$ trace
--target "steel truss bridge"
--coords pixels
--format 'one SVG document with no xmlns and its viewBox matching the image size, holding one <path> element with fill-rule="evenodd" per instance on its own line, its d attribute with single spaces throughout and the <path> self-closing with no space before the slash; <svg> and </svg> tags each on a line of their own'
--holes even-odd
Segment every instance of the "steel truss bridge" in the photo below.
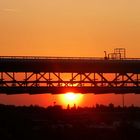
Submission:
<svg viewBox="0 0 140 140">
<path fill-rule="evenodd" d="M 140 94 L 140 59 L 114 59 L 94 58 L 62 57 L 10 57 L 6 56 L 4 57 L 0 57 L 0 94 L 16 94 L 25 93 L 34 94 L 49 93 L 56 94 L 69 92 L 82 93 L 96 93 L 94 94 L 112 93 L 120 94 L 127 93 L 133 93 Z"/>
</svg>

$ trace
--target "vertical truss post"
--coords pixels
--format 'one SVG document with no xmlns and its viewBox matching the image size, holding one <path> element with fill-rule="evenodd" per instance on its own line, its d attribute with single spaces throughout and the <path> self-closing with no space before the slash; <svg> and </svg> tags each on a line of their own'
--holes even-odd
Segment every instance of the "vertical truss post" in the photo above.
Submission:
<svg viewBox="0 0 140 140">
<path fill-rule="evenodd" d="M 38 73 L 34 74 L 36 75 L 36 81 L 35 86 L 38 87 Z"/>
<path fill-rule="evenodd" d="M 73 71 L 71 75 L 72 79 L 71 77 L 72 80 L 70 81 L 73 88 L 73 80 L 74 82 L 73 76 L 74 78 Z"/>
<path fill-rule="evenodd" d="M 4 81 L 3 76 L 3 72 L 1 72 L 1 75 L 0 84 L 3 88 L 3 79 Z"/>
<path fill-rule="evenodd" d="M 25 72 L 25 87 L 27 87 L 27 72 Z"/>
<path fill-rule="evenodd" d="M 79 86 L 82 87 L 82 73 L 80 73 L 80 81 Z"/>
<path fill-rule="evenodd" d="M 60 75 L 61 77 L 60 72 L 58 72 L 58 87 L 60 87 L 61 83 L 60 85 L 61 80 L 59 79 L 61 78 Z"/>
</svg>

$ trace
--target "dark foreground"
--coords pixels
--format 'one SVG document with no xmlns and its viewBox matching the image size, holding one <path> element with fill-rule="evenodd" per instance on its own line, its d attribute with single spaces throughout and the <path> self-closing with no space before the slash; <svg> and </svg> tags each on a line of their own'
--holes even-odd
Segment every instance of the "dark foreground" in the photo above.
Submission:
<svg viewBox="0 0 140 140">
<path fill-rule="evenodd" d="M 43 139 L 50 140 L 140 140 L 140 108 L 132 106 L 127 108 L 115 107 L 111 104 L 108 106 L 98 105 L 92 108 L 78 108 L 72 107 L 74 108 L 64 110 L 60 106 L 56 106 L 45 108 L 40 107 L 36 106 L 23 107 L 19 107 L 4 105 L 0 105 L 0 139 L 3 140 L 45 140 Z"/>
</svg>

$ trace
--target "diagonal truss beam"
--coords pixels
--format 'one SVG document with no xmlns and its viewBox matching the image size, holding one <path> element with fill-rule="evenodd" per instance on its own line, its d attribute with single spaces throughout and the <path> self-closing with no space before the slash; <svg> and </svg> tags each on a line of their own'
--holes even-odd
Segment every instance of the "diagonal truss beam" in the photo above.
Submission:
<svg viewBox="0 0 140 140">
<path fill-rule="evenodd" d="M 58 88 L 75 88 L 75 87 L 83 89 L 86 88 L 100 88 L 98 89 L 107 88 L 123 88 L 121 89 L 128 88 L 139 88 L 140 86 L 140 75 L 138 72 L 137 74 L 133 73 L 107 73 L 109 74 L 103 73 L 64 73 L 44 72 L 40 72 L 36 73 L 32 72 L 21 72 L 23 73 L 15 72 L 1 72 L 0 75 L 0 89 L 5 89 L 14 87 L 19 88 L 17 87 L 21 88 L 21 87 L 26 89 L 26 88 L 30 89 L 35 88 L 45 88 L 47 89 L 51 87 Z"/>
</svg>

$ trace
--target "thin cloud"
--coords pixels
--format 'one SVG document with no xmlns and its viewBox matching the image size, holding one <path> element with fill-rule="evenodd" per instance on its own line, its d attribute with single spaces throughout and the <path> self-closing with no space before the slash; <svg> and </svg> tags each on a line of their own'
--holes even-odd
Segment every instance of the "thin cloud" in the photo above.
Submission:
<svg viewBox="0 0 140 140">
<path fill-rule="evenodd" d="M 16 12 L 18 10 L 10 8 L 6 8 L 1 11 L 6 12 Z"/>
</svg>

